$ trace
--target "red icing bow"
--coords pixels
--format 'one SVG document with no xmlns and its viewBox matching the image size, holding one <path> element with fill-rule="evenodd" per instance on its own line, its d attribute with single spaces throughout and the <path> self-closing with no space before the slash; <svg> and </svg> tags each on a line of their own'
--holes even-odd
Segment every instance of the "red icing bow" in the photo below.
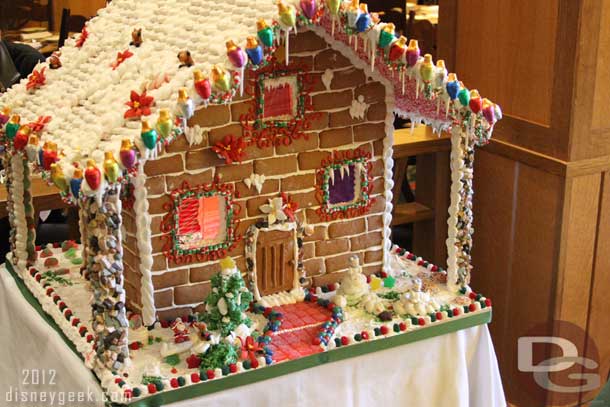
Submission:
<svg viewBox="0 0 610 407">
<path fill-rule="evenodd" d="M 262 346 L 256 342 L 252 336 L 247 336 L 245 341 L 240 337 L 238 337 L 241 343 L 241 355 L 240 359 L 243 360 L 250 359 L 252 362 L 256 360 L 256 352 L 264 351 L 263 350 Z"/>
<path fill-rule="evenodd" d="M 134 91 L 131 91 L 130 97 L 130 101 L 125 104 L 131 108 L 125 112 L 124 117 L 125 119 L 134 118 L 139 118 L 142 116 L 146 116 L 151 114 L 151 110 L 150 108 L 154 102 L 154 97 L 146 95 L 146 91 L 143 91 L 141 95 Z"/>
<path fill-rule="evenodd" d="M 117 55 L 116 59 L 111 65 L 112 69 L 114 70 L 122 63 L 127 59 L 134 55 L 131 51 L 127 50 L 126 50 L 122 52 L 118 52 Z"/>
<path fill-rule="evenodd" d="M 45 73 L 46 67 L 43 67 L 40 71 L 36 70 L 35 69 L 29 77 L 26 86 L 27 91 L 34 89 L 40 88 L 41 86 L 45 84 L 46 80 Z"/>
<path fill-rule="evenodd" d="M 244 137 L 236 138 L 232 135 L 228 135 L 223 138 L 223 140 L 216 143 L 212 148 L 213 151 L 219 155 L 219 157 L 224 158 L 227 164 L 231 164 L 236 161 L 241 162 L 246 156 L 245 147 L 246 149 L 246 144 L 243 138 Z"/>
<path fill-rule="evenodd" d="M 27 124 L 27 126 L 33 131 L 31 132 L 37 133 L 41 132 L 46 125 L 52 120 L 51 116 L 39 116 L 36 121 Z"/>
<path fill-rule="evenodd" d="M 290 221 L 294 221 L 295 219 L 295 213 L 299 208 L 299 206 L 297 202 L 292 201 L 292 198 L 288 195 L 286 193 L 282 192 L 281 194 L 282 202 L 284 206 L 283 210 L 285 214 L 289 219 Z"/>
</svg>

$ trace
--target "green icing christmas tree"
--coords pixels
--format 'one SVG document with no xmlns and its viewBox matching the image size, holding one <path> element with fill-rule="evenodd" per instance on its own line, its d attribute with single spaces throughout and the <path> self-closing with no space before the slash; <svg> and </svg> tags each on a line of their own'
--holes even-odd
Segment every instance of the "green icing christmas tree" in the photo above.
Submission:
<svg viewBox="0 0 610 407">
<path fill-rule="evenodd" d="M 206 299 L 206 310 L 203 315 L 203 319 L 208 326 L 208 329 L 220 331 L 223 336 L 227 336 L 236 329 L 239 325 L 244 324 L 249 327 L 251 322 L 245 313 L 253 297 L 247 288 L 243 279 L 233 260 L 228 257 L 220 260 L 221 272 L 212 277 L 211 282 L 212 288 L 211 292 Z"/>
</svg>

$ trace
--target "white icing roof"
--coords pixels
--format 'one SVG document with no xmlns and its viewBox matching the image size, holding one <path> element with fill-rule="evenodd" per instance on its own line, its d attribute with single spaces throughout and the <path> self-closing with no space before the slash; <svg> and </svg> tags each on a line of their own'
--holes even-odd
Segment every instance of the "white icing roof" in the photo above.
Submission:
<svg viewBox="0 0 610 407">
<path fill-rule="evenodd" d="M 83 162 L 86 154 L 102 163 L 104 151 L 112 151 L 118 159 L 121 139 L 139 140 L 140 120 L 128 121 L 123 119 L 132 90 L 140 92 L 153 81 L 167 74 L 170 82 L 146 93 L 155 99 L 153 113 L 149 118 L 151 125 L 155 123 L 157 110 L 164 107 L 173 110 L 179 87 L 192 88 L 192 69 L 200 69 L 208 74 L 213 64 L 226 64 L 227 68 L 231 67 L 227 61 L 225 42 L 230 39 L 244 48 L 247 35 L 256 35 L 256 19 L 263 18 L 270 23 L 277 15 L 277 4 L 272 0 L 238 0 L 224 1 L 202 0 L 113 0 L 108 7 L 99 11 L 98 15 L 87 23 L 88 37 L 82 48 L 76 48 L 76 39 L 69 39 L 61 50 L 62 67 L 56 70 L 46 69 L 46 84 L 32 93 L 25 90 L 26 78 L 0 97 L 0 106 L 8 105 L 22 117 L 22 124 L 36 120 L 37 116 L 49 115 L 53 117 L 42 135 L 42 141 L 53 140 L 66 155 L 62 160 L 66 164 L 76 161 Z M 185 49 L 189 50 L 195 62 L 194 68 L 180 68 L 176 53 Z M 138 48 L 129 46 L 133 28 L 142 28 L 143 44 Z M 135 54 L 113 70 L 110 65 L 116 60 L 118 53 L 127 49 Z M 41 69 L 46 63 L 36 68 Z"/>
</svg>

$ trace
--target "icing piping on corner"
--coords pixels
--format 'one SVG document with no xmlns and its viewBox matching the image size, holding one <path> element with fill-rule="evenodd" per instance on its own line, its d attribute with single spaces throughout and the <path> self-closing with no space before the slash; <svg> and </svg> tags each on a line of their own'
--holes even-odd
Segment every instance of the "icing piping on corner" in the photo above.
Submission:
<svg viewBox="0 0 610 407">
<path fill-rule="evenodd" d="M 22 156 L 18 154 L 11 157 L 10 161 L 14 179 L 11 187 L 13 203 L 15 228 L 16 232 L 15 255 L 19 269 L 25 270 L 27 258 L 27 244 L 26 240 L 27 234 L 27 225 L 25 217 L 24 196 L 24 168 Z"/>
<path fill-rule="evenodd" d="M 154 303 L 154 290 L 152 280 L 151 270 L 153 262 L 152 255 L 151 232 L 150 233 L 151 219 L 149 212 L 149 205 L 147 197 L 146 180 L 146 176 L 143 171 L 144 161 L 139 164 L 137 176 L 133 178 L 135 201 L 134 207 L 136 222 L 136 232 L 138 249 L 140 256 L 141 287 L 142 305 L 142 316 L 144 324 L 148 326 L 154 324 L 156 311 Z"/>
</svg>

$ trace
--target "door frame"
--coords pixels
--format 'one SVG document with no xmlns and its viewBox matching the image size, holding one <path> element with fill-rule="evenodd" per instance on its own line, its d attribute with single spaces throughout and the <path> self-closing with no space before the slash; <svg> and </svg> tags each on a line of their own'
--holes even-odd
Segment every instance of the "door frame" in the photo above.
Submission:
<svg viewBox="0 0 610 407">
<path fill-rule="evenodd" d="M 262 297 L 257 284 L 256 255 L 256 249 L 259 232 L 282 231 L 294 231 L 294 251 L 295 269 L 293 275 L 293 290 L 302 291 L 301 282 L 304 278 L 303 255 L 303 240 L 304 234 L 303 227 L 296 222 L 291 222 L 277 223 L 270 226 L 265 222 L 252 225 L 248 228 L 245 237 L 245 247 L 246 265 L 248 273 L 248 279 L 250 283 L 250 289 L 254 296 L 255 301 L 260 301 Z"/>
</svg>

